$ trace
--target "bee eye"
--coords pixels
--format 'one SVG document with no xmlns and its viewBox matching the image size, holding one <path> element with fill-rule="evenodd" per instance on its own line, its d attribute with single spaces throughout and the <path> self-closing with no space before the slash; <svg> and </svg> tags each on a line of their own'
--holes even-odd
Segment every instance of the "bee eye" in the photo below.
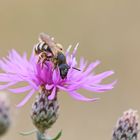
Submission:
<svg viewBox="0 0 140 140">
<path fill-rule="evenodd" d="M 67 69 L 64 69 L 64 72 L 67 72 Z"/>
</svg>

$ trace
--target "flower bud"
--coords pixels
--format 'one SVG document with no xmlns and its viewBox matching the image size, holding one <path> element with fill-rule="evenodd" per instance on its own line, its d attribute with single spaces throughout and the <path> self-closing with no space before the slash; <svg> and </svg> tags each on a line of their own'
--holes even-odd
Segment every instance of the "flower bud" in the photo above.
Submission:
<svg viewBox="0 0 140 140">
<path fill-rule="evenodd" d="M 52 99 L 54 100 L 49 100 L 46 94 L 42 92 L 43 93 L 41 93 L 36 97 L 36 101 L 33 103 L 31 116 L 33 123 L 41 133 L 43 133 L 48 129 L 54 124 L 58 117 L 58 112 L 59 106 L 57 100 L 57 98 Z"/>
<path fill-rule="evenodd" d="M 125 112 L 124 113 L 122 117 L 120 117 L 114 129 L 113 136 L 112 140 L 138 140 L 138 131 L 139 133 L 138 126 L 138 118 L 137 111 L 131 109 Z"/>
<path fill-rule="evenodd" d="M 0 136 L 1 136 L 6 133 L 10 125 L 10 110 L 9 112 L 10 109 L 9 102 L 6 95 L 1 93 L 0 94 Z"/>
</svg>

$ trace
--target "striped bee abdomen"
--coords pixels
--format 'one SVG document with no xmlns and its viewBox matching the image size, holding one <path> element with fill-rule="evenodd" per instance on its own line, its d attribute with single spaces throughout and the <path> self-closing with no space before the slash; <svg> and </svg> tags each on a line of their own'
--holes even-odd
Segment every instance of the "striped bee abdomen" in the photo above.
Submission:
<svg viewBox="0 0 140 140">
<path fill-rule="evenodd" d="M 39 54 L 43 52 L 48 52 L 52 53 L 50 48 L 45 42 L 41 42 L 39 43 L 35 46 L 34 50 L 36 54 Z"/>
</svg>

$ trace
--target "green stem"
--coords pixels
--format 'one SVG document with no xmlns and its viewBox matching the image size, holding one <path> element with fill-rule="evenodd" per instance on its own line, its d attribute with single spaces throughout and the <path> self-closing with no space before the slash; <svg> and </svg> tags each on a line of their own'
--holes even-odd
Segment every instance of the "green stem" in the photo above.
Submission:
<svg viewBox="0 0 140 140">
<path fill-rule="evenodd" d="M 38 131 L 37 134 L 37 140 L 46 140 L 45 136 L 43 135 L 45 134 L 43 134 Z"/>
<path fill-rule="evenodd" d="M 43 134 L 38 131 L 37 134 L 37 140 L 57 140 L 61 137 L 62 133 L 62 131 L 61 131 L 53 138 L 46 138 L 44 134 Z"/>
</svg>

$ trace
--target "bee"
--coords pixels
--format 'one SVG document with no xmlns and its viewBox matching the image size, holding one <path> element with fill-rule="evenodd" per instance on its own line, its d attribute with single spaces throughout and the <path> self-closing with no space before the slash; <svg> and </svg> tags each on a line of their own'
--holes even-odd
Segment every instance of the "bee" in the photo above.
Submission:
<svg viewBox="0 0 140 140">
<path fill-rule="evenodd" d="M 38 62 L 38 64 L 41 60 L 42 66 L 44 65 L 46 61 L 54 61 L 54 58 L 56 58 L 58 53 L 58 52 L 62 52 L 63 54 L 62 50 L 63 52 L 63 48 L 62 45 L 54 42 L 54 38 L 52 38 L 48 35 L 43 33 L 41 33 L 39 37 L 39 43 L 35 45 L 34 49 L 35 55 L 39 56 Z"/>
<path fill-rule="evenodd" d="M 38 64 L 41 60 L 42 67 L 44 65 L 46 61 L 50 61 L 53 62 L 54 66 L 55 69 L 58 66 L 60 73 L 60 75 L 62 79 L 66 78 L 68 72 L 70 68 L 71 67 L 67 64 L 65 54 L 64 56 L 63 48 L 61 44 L 55 42 L 53 38 L 46 34 L 42 33 L 41 33 L 39 37 L 40 42 L 34 47 L 34 51 L 37 56 L 39 56 L 38 60 Z"/>
</svg>

